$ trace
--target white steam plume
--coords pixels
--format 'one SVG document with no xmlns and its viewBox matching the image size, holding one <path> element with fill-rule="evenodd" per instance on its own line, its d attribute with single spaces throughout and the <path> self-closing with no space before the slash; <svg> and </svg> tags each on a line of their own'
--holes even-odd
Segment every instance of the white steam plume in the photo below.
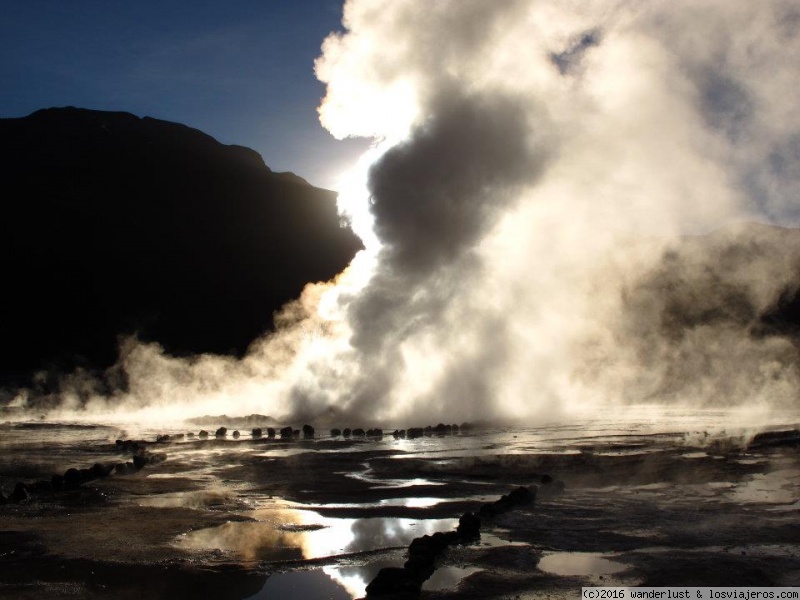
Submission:
<svg viewBox="0 0 800 600">
<path fill-rule="evenodd" d="M 277 332 L 256 343 L 244 361 L 204 356 L 188 362 L 164 356 L 155 346 L 132 345 L 121 360 L 131 387 L 114 399 L 96 398 L 89 405 L 170 407 L 177 412 L 255 412 L 320 414 L 330 407 L 386 422 L 453 420 L 507 417 L 531 419 L 563 409 L 650 400 L 704 404 L 797 406 L 798 358 L 795 345 L 785 336 L 758 334 L 756 322 L 798 278 L 800 246 L 790 232 L 769 228 L 732 227 L 703 241 L 685 242 L 681 236 L 702 234 L 745 218 L 795 225 L 800 187 L 800 6 L 790 1 L 733 2 L 722 0 L 660 2 L 551 0 L 350 0 L 344 8 L 344 33 L 329 36 L 315 70 L 329 90 L 319 111 L 323 125 L 335 136 L 375 137 L 377 145 L 346 179 L 339 206 L 368 246 L 338 282 L 308 287 L 301 300 L 290 306 Z"/>
</svg>

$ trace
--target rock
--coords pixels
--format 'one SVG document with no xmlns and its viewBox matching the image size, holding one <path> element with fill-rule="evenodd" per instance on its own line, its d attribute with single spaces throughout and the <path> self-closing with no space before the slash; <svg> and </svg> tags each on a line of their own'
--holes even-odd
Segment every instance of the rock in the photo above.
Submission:
<svg viewBox="0 0 800 600">
<path fill-rule="evenodd" d="M 513 504 L 521 506 L 531 504 L 535 501 L 535 494 L 529 488 L 520 486 L 511 492 L 508 497 Z"/>
<path fill-rule="evenodd" d="M 39 480 L 31 484 L 26 485 L 27 491 L 31 494 L 39 494 L 51 492 L 53 491 L 52 481 Z"/>
<path fill-rule="evenodd" d="M 407 431 L 407 435 L 408 439 L 413 439 L 421 437 L 424 435 L 424 430 L 421 428 L 409 428 Z"/>
<path fill-rule="evenodd" d="M 238 439 L 240 436 L 240 432 L 237 430 L 236 429 L 233 433 L 233 437 L 234 439 Z"/>
<path fill-rule="evenodd" d="M 51 486 L 53 490 L 58 491 L 64 488 L 64 477 L 58 474 L 54 474 L 51 478 Z"/>
<path fill-rule="evenodd" d="M 10 502 L 17 504 L 26 501 L 29 497 L 26 486 L 22 483 L 18 482 L 9 498 Z"/>
<path fill-rule="evenodd" d="M 454 435 L 456 435 L 459 433 L 460 429 L 458 425 L 457 424 L 453 424 L 451 427 L 453 436 Z"/>
<path fill-rule="evenodd" d="M 355 428 L 352 432 L 353 437 L 364 437 L 365 433 L 364 429 L 360 428 Z"/>
<path fill-rule="evenodd" d="M 541 476 L 540 480 L 542 484 L 549 484 L 553 482 L 553 477 L 548 474 L 546 474 Z"/>
<path fill-rule="evenodd" d="M 215 435 L 218 438 L 225 437 L 227 434 L 227 428 L 223 426 L 224 427 L 220 427 L 216 430 Z"/>
<path fill-rule="evenodd" d="M 301 433 L 299 429 L 293 429 L 292 432 L 292 436 L 295 437 L 299 437 L 300 433 Z"/>
<path fill-rule="evenodd" d="M 481 518 L 473 513 L 467 512 L 462 515 L 459 520 L 459 524 L 456 531 L 460 537 L 467 539 L 473 539 L 480 536 Z"/>
<path fill-rule="evenodd" d="M 343 431 L 343 436 L 347 438 L 351 437 L 352 433 L 351 429 L 349 428 L 345 428 Z"/>
<path fill-rule="evenodd" d="M 331 437 L 337 437 L 341 435 L 341 430 L 337 428 L 334 428 L 330 430 L 330 433 Z"/>
<path fill-rule="evenodd" d="M 377 575 L 366 587 L 367 597 L 370 598 L 395 594 L 409 594 L 417 596 L 420 594 L 422 581 L 418 577 L 416 573 L 407 569 L 395 567 L 385 567 L 380 570 Z"/>
<path fill-rule="evenodd" d="M 305 424 L 302 427 L 302 429 L 303 437 L 307 439 L 309 438 L 313 438 L 315 433 L 315 429 L 311 425 Z"/>
<path fill-rule="evenodd" d="M 90 471 L 92 478 L 103 478 L 109 476 L 113 470 L 114 467 L 109 465 L 104 465 L 100 463 L 96 463 L 91 467 Z"/>
<path fill-rule="evenodd" d="M 383 436 L 383 430 L 379 428 L 372 428 L 374 429 L 369 429 L 366 434 L 368 437 L 377 438 L 382 438 Z"/>
<path fill-rule="evenodd" d="M 199 433 L 199 437 L 204 439 L 209 437 L 209 432 L 205 430 L 201 430 Z"/>
<path fill-rule="evenodd" d="M 280 431 L 280 435 L 281 439 L 284 439 L 291 438 L 293 434 L 293 428 L 288 426 L 283 428 Z"/>
<path fill-rule="evenodd" d="M 143 454 L 133 455 L 133 465 L 136 470 L 139 470 L 146 466 L 148 462 L 147 458 Z"/>
<path fill-rule="evenodd" d="M 271 438 L 269 439 L 275 438 L 276 434 L 276 430 L 273 428 L 268 428 L 267 430 L 268 438 Z"/>
<path fill-rule="evenodd" d="M 171 440 L 171 436 L 169 434 L 166 434 L 162 435 L 158 435 L 156 439 L 156 442 L 168 442 Z"/>
<path fill-rule="evenodd" d="M 79 471 L 74 468 L 70 468 L 65 472 L 63 477 L 64 485 L 64 489 L 76 489 L 81 485 L 82 481 L 81 475 Z"/>
<path fill-rule="evenodd" d="M 0 493 L 0 505 L 5 505 L 9 503 L 9 499 L 1 492 Z"/>
<path fill-rule="evenodd" d="M 409 558 L 404 564 L 403 568 L 411 572 L 415 577 L 421 581 L 428 579 L 432 575 L 436 568 L 434 558 L 418 554 L 416 554 L 409 557 Z"/>
<path fill-rule="evenodd" d="M 195 436 L 194 432 L 190 432 L 186 434 L 186 437 L 190 439 L 194 438 Z"/>
<path fill-rule="evenodd" d="M 261 438 L 262 436 L 262 429 L 260 428 L 253 428 L 251 434 L 253 438 Z"/>
</svg>

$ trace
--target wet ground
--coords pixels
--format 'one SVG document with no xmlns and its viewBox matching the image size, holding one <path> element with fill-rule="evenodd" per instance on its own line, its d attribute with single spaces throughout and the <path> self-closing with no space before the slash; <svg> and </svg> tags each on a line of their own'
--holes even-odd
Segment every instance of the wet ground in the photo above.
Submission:
<svg viewBox="0 0 800 600">
<path fill-rule="evenodd" d="M 230 429 L 224 438 L 186 438 L 155 443 L 158 433 L 197 433 L 198 427 L 132 431 L 108 426 L 21 421 L 0 426 L 0 486 L 7 497 L 21 481 L 32 489 L 27 498 L 0 506 L 0 598 L 53 598 L 359 598 L 382 567 L 403 565 L 411 539 L 438 531 L 453 531 L 459 516 L 520 486 L 540 487 L 537 501 L 484 522 L 479 540 L 448 547 L 422 589 L 422 598 L 573 598 L 582 585 L 777 585 L 800 586 L 800 436 L 790 421 L 754 439 L 755 430 L 718 429 L 719 415 L 699 413 L 670 420 L 619 419 L 533 428 L 482 428 L 453 435 L 397 440 L 386 434 L 380 439 L 342 439 L 317 431 L 313 439 L 253 439 L 248 428 L 235 440 Z M 90 480 L 70 490 L 34 490 L 34 485 L 68 469 L 129 462 L 132 451 L 114 442 L 118 439 L 141 439 L 148 454 L 163 456 L 138 470 Z M 540 483 L 545 473 L 566 484 L 560 495 Z"/>
</svg>

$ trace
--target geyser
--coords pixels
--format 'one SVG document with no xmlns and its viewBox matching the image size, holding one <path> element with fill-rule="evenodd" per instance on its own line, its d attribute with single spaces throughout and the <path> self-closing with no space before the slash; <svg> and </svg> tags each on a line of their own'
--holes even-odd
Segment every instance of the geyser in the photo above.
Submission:
<svg viewBox="0 0 800 600">
<path fill-rule="evenodd" d="M 93 394 L 89 385 L 64 387 L 65 408 L 179 415 L 226 412 L 319 415 L 331 408 L 379 422 L 553 417 L 558 411 L 587 410 L 625 401 L 737 406 L 797 406 L 798 360 L 795 341 L 784 332 L 759 329 L 760 318 L 797 287 L 800 251 L 796 236 L 777 228 L 728 227 L 723 234 L 705 235 L 733 222 L 755 220 L 794 225 L 800 188 L 800 104 L 795 100 L 800 81 L 800 8 L 788 1 L 635 3 L 625 2 L 439 0 L 350 0 L 344 6 L 344 33 L 328 37 L 315 69 L 328 91 L 320 109 L 321 122 L 335 137 L 367 136 L 377 145 L 345 180 L 339 206 L 368 247 L 334 283 L 313 284 L 277 318 L 277 330 L 257 342 L 242 361 L 210 355 L 187 360 L 168 357 L 155 345 L 128 344 L 117 367 L 127 373 L 128 387 L 109 397 Z"/>
</svg>

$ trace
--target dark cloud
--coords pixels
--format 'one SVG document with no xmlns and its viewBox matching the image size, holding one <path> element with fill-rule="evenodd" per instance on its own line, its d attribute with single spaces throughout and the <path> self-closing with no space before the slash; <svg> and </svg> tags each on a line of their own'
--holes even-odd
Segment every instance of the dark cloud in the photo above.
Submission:
<svg viewBox="0 0 800 600">
<path fill-rule="evenodd" d="M 559 52 L 551 53 L 550 57 L 553 63 L 562 75 L 572 74 L 580 69 L 581 62 L 584 56 L 589 49 L 600 44 L 602 36 L 600 30 L 595 29 L 585 32 L 571 42 L 566 49 Z"/>
</svg>

